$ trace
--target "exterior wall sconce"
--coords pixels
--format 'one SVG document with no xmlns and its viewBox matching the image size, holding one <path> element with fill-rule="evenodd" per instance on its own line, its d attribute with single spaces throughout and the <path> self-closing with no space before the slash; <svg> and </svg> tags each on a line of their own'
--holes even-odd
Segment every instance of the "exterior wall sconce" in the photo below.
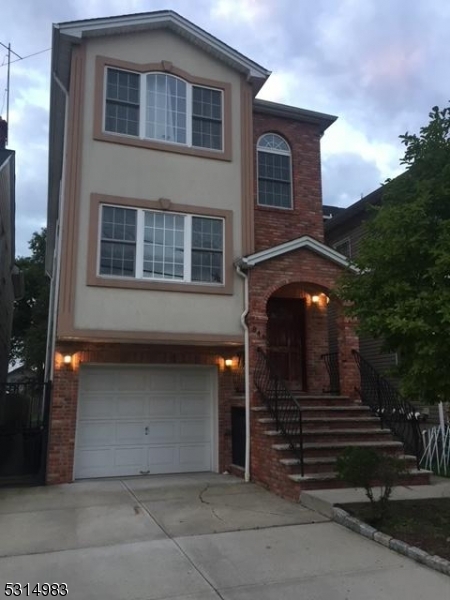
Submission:
<svg viewBox="0 0 450 600">
<path fill-rule="evenodd" d="M 225 369 L 230 370 L 232 370 L 231 369 L 233 365 L 233 359 L 231 358 L 226 358 L 224 361 Z"/>
<path fill-rule="evenodd" d="M 65 354 L 64 356 L 63 354 L 63 361 L 62 359 L 63 365 L 63 367 L 67 370 L 73 370 L 73 355 L 69 354 Z"/>
<path fill-rule="evenodd" d="M 318 295 L 313 295 L 311 298 L 312 303 L 315 304 L 319 304 L 320 300 L 320 296 Z"/>
</svg>

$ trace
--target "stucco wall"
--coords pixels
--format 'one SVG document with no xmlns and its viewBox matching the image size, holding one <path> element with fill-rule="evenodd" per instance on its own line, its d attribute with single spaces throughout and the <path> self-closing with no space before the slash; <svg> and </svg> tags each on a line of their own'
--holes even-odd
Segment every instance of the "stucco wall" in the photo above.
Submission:
<svg viewBox="0 0 450 600">
<path fill-rule="evenodd" d="M 228 296 L 162 291 L 122 289 L 118 290 L 86 285 L 89 220 L 90 195 L 93 193 L 152 200 L 164 197 L 177 204 L 211 207 L 233 211 L 233 259 L 241 255 L 241 134 L 240 127 L 241 79 L 239 74 L 170 32 L 156 31 L 147 33 L 91 39 L 86 48 L 85 87 L 79 216 L 79 230 L 76 237 L 77 249 L 74 321 L 76 329 L 190 332 L 241 335 L 240 316 L 243 307 L 242 282 L 234 273 L 234 294 Z M 231 83 L 232 141 L 232 161 L 223 161 L 93 140 L 95 64 L 97 55 L 138 63 L 153 63 L 165 60 L 195 76 Z"/>
</svg>

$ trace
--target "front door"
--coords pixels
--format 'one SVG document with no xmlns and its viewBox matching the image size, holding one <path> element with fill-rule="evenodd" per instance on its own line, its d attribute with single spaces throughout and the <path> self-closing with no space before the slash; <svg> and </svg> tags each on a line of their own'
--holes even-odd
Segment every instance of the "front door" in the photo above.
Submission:
<svg viewBox="0 0 450 600">
<path fill-rule="evenodd" d="M 305 348 L 305 299 L 280 298 L 274 297 L 269 299 L 267 307 L 268 322 L 267 327 L 267 344 L 269 358 L 280 376 L 291 384 L 291 386 L 306 391 Z"/>
</svg>

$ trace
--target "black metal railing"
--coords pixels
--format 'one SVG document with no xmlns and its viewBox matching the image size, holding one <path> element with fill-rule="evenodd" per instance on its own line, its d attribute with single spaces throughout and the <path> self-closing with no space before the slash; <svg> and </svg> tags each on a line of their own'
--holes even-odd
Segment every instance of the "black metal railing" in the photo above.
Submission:
<svg viewBox="0 0 450 600">
<path fill-rule="evenodd" d="M 244 351 L 237 353 L 238 361 L 236 368 L 234 372 L 234 377 L 233 381 L 234 387 L 235 392 L 241 394 L 245 392 L 245 356 Z"/>
<path fill-rule="evenodd" d="M 292 395 L 283 379 L 279 377 L 276 371 L 261 347 L 257 349 L 258 354 L 254 377 L 254 381 L 255 385 L 270 413 L 275 420 L 277 430 L 280 431 L 288 443 L 290 448 L 300 463 L 301 475 L 304 475 L 303 437 L 302 414 L 300 405 Z"/>
<path fill-rule="evenodd" d="M 363 403 L 371 408 L 372 412 L 380 418 L 382 429 L 386 425 L 403 444 L 406 452 L 415 456 L 418 469 L 420 468 L 420 459 L 423 453 L 423 444 L 420 426 L 420 413 L 413 404 L 404 398 L 390 381 L 378 373 L 373 366 L 360 355 L 356 350 L 352 350 L 353 356 L 359 368 L 361 383 L 357 390 Z"/>
<path fill-rule="evenodd" d="M 0 482 L 24 478 L 28 481 L 31 477 L 33 483 L 43 483 L 45 478 L 45 470 L 51 384 L 32 380 L 28 380 L 16 383 L 0 383 Z"/>
<path fill-rule="evenodd" d="M 327 393 L 339 395 L 340 393 L 340 384 L 339 361 L 339 356 L 338 352 L 322 354 L 321 358 L 324 362 L 328 373 L 329 379 L 329 386 L 323 390 Z"/>
</svg>

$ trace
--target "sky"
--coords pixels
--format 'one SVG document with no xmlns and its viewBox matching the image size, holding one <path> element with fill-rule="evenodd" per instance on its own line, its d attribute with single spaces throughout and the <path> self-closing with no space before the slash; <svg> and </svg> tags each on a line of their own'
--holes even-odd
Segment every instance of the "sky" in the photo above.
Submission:
<svg viewBox="0 0 450 600">
<path fill-rule="evenodd" d="M 374 190 L 389 177 L 394 177 L 402 171 L 400 160 L 404 152 L 399 136 L 406 132 L 415 133 L 428 122 L 428 114 L 433 106 L 447 106 L 450 95 L 447 84 L 449 76 L 448 30 L 450 23 L 450 2 L 446 0 L 177 0 L 168 1 L 149 0 L 15 0 L 1 4 L 0 41 L 22 57 L 39 53 L 11 64 L 9 136 L 8 147 L 16 151 L 16 256 L 29 255 L 28 242 L 33 234 L 46 224 L 48 153 L 48 119 L 52 23 L 164 9 L 174 10 L 271 71 L 272 75 L 259 94 L 261 98 L 338 116 L 338 120 L 327 130 L 322 140 L 323 203 L 346 207 Z M 6 117 L 6 91 L 7 84 L 6 49 L 0 45 L 0 116 Z"/>
</svg>

